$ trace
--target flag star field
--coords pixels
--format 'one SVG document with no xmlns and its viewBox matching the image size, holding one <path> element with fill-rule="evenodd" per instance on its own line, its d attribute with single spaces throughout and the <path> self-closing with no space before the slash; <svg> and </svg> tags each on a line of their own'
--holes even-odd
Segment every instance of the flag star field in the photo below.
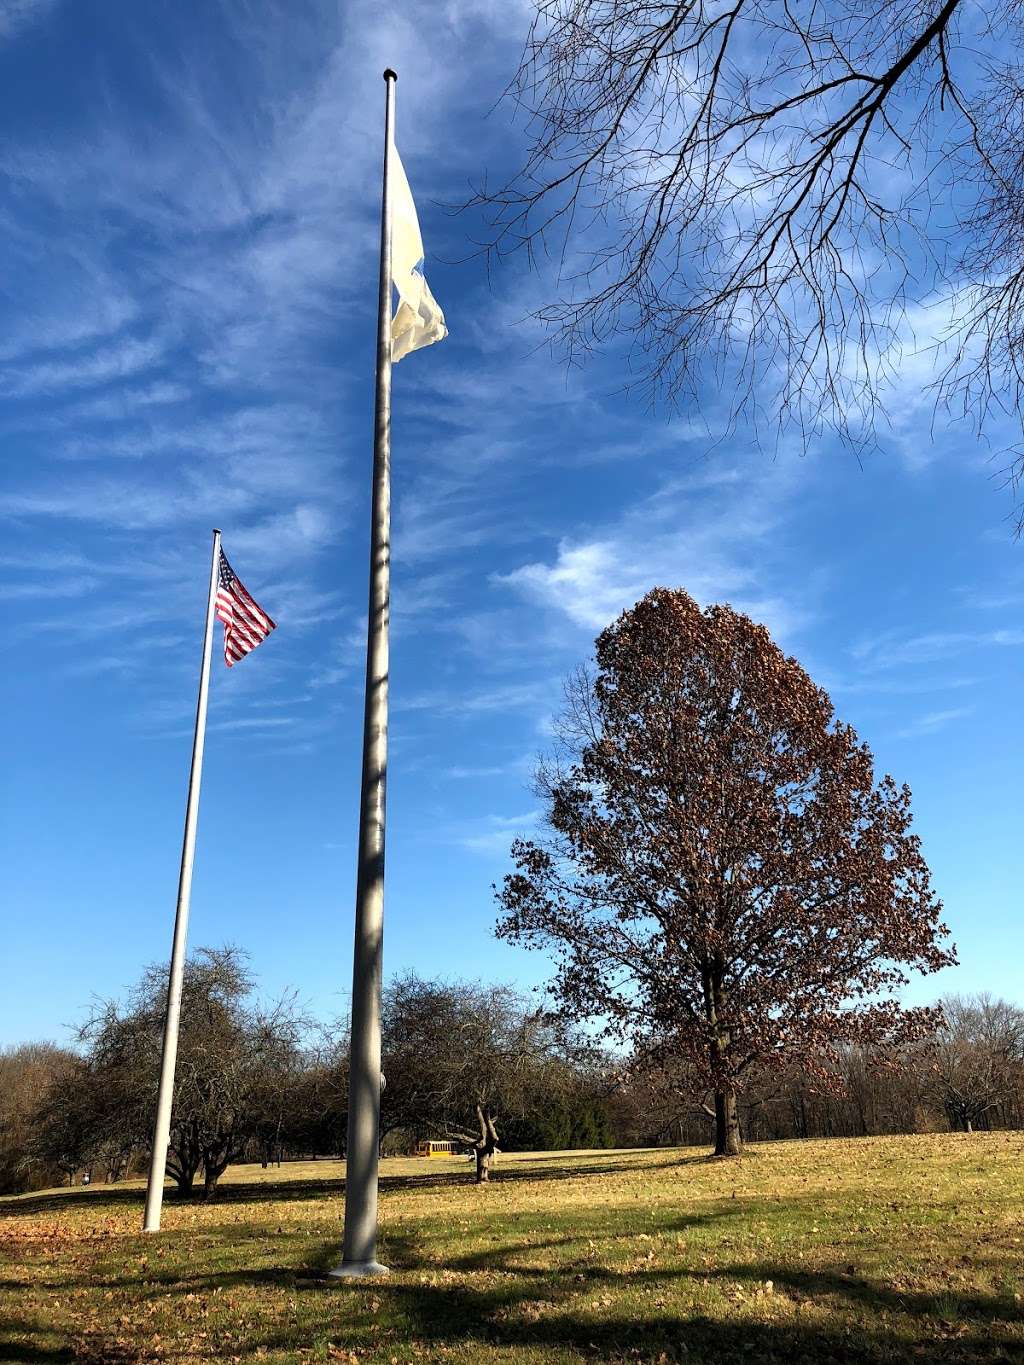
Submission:
<svg viewBox="0 0 1024 1365">
<path fill-rule="evenodd" d="M 412 303 L 446 339 L 401 358 L 392 387 L 393 573 L 385 969 L 540 984 L 545 962 L 494 940 L 493 885 L 506 871 L 511 840 L 538 827 L 530 770 L 549 743 L 566 673 L 588 658 L 596 632 L 655 584 L 686 587 L 700 602 L 727 601 L 762 621 L 828 691 L 889 773 L 912 786 L 917 824 L 962 966 L 907 988 L 914 1004 L 951 989 L 1021 997 L 1021 663 L 1024 656 L 1024 547 L 1013 538 L 1013 495 L 1001 485 L 997 429 L 988 445 L 932 410 L 926 358 L 908 349 L 878 449 L 858 461 L 826 436 L 802 446 L 729 421 L 728 396 L 714 387 L 670 413 L 629 392 L 629 357 L 613 345 L 568 368 L 531 318 L 556 289 L 550 263 L 483 259 L 484 218 L 456 206 L 515 170 L 525 134 L 500 96 L 515 68 L 531 12 L 524 4 L 184 0 L 171 6 L 96 0 L 0 0 L 0 628 L 3 632 L 0 1041 L 61 1040 L 93 998 L 119 993 L 170 947 L 214 526 L 249 595 L 278 628 L 234 668 L 215 650 L 189 937 L 191 946 L 242 944 L 268 994 L 290 986 L 324 1018 L 344 1015 L 350 979 L 361 734 L 385 66 L 398 70 L 396 140 L 415 200 L 426 260 Z"/>
</svg>

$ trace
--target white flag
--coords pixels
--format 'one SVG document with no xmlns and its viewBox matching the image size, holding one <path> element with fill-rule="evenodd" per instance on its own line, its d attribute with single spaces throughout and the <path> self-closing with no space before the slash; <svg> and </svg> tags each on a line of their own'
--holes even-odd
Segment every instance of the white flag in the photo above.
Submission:
<svg viewBox="0 0 1024 1365">
<path fill-rule="evenodd" d="M 390 172 L 392 199 L 392 279 L 399 296 L 399 304 L 392 323 L 392 360 L 396 362 L 409 353 L 443 339 L 448 334 L 443 313 L 431 293 L 422 271 L 424 252 L 416 211 L 408 181 L 396 146 L 392 143 Z"/>
</svg>

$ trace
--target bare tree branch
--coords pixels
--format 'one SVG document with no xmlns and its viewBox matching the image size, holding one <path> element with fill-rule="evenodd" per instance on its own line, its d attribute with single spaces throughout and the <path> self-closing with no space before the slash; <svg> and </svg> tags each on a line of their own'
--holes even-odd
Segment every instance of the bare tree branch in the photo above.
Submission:
<svg viewBox="0 0 1024 1365">
<path fill-rule="evenodd" d="M 631 369 L 650 398 L 702 397 L 712 376 L 736 394 L 733 414 L 768 415 L 778 430 L 795 429 L 803 442 L 829 429 L 857 450 L 874 443 L 908 347 L 909 307 L 936 303 L 937 403 L 947 413 L 970 417 L 981 432 L 992 413 L 1018 413 L 1024 346 L 1020 305 L 1024 284 L 1024 81 L 1013 40 L 1022 35 L 1020 5 L 1008 0 L 971 8 L 959 0 L 704 0 L 540 0 L 508 99 L 527 122 L 529 146 L 519 171 L 500 188 L 482 188 L 472 202 L 490 213 L 488 252 L 554 256 L 562 294 L 537 312 L 571 362 L 616 336 L 632 342 Z M 1007 474 L 1015 482 L 1024 467 L 1017 452 Z"/>
</svg>

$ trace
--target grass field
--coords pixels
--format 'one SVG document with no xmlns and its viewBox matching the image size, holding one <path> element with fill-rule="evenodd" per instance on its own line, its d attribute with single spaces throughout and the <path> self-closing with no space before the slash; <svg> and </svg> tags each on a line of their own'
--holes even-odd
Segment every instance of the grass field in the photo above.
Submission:
<svg viewBox="0 0 1024 1365">
<path fill-rule="evenodd" d="M 763 1362 L 1024 1361 L 1024 1134 L 977 1134 L 774 1144 L 755 1147 L 739 1162 L 713 1162 L 696 1149 L 503 1155 L 492 1186 L 476 1188 L 464 1160 L 388 1160 L 382 1166 L 381 1255 L 394 1271 L 387 1279 L 328 1284 L 318 1277 L 338 1258 L 343 1167 L 327 1162 L 231 1170 L 214 1205 L 166 1203 L 163 1234 L 140 1235 L 142 1191 L 138 1185 L 57 1191 L 0 1200 L 1 1359 L 5 1362 L 67 1360 L 94 1362 L 192 1361 L 555 1362 Z"/>
</svg>

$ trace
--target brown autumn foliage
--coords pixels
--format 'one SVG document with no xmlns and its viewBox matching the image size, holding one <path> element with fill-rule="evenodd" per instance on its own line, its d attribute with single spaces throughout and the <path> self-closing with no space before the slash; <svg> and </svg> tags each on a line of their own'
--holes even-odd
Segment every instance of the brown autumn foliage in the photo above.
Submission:
<svg viewBox="0 0 1024 1365">
<path fill-rule="evenodd" d="M 904 1011 L 891 996 L 913 970 L 930 973 L 956 961 L 911 820 L 910 791 L 887 776 L 876 782 L 871 752 L 850 727 L 836 719 L 829 696 L 750 619 L 724 605 L 701 610 L 687 592 L 655 589 L 596 640 L 597 675 L 578 674 L 569 684 L 560 753 L 537 774 L 551 837 L 515 841 L 515 869 L 499 890 L 501 938 L 555 952 L 553 989 L 566 1016 L 600 1019 L 606 1035 L 657 1067 L 673 1058 L 714 1104 L 717 1154 L 740 1151 L 737 1099 L 748 1075 L 766 1065 L 816 1068 L 827 1085 L 826 1061 L 843 1042 L 905 1041 L 935 1025 L 930 1011 Z"/>
</svg>

